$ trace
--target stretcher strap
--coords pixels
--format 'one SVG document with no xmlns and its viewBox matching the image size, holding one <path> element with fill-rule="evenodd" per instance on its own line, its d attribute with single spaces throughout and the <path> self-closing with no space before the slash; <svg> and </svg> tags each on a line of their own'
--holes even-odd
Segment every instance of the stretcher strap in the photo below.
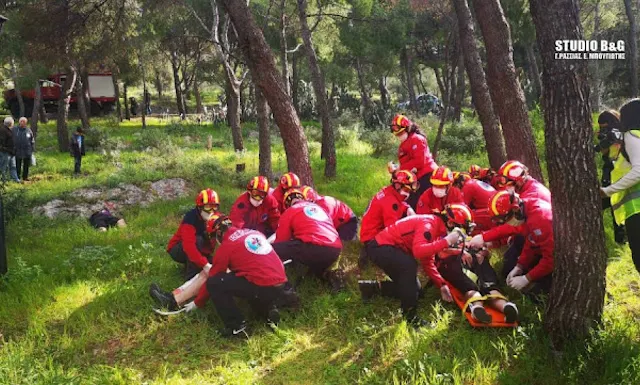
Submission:
<svg viewBox="0 0 640 385">
<path fill-rule="evenodd" d="M 462 309 L 463 316 L 465 314 L 467 309 L 472 303 L 480 301 L 483 301 L 487 299 L 487 296 L 481 296 L 479 297 L 475 296 L 468 299 Z"/>
<path fill-rule="evenodd" d="M 488 299 L 502 299 L 506 301 L 508 301 L 508 300 L 504 295 L 500 294 L 489 294 L 485 296 Z"/>
</svg>

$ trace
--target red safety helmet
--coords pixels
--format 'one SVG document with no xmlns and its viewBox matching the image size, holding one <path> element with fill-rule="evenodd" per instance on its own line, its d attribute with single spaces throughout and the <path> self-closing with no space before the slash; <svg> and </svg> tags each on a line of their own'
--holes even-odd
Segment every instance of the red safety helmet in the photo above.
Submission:
<svg viewBox="0 0 640 385">
<path fill-rule="evenodd" d="M 528 174 L 528 168 L 520 162 L 515 160 L 509 160 L 500 167 L 497 174 L 506 178 L 507 185 L 510 182 L 519 182 L 523 180 Z"/>
<path fill-rule="evenodd" d="M 400 184 L 402 188 L 410 192 L 414 192 L 418 190 L 419 186 L 419 183 L 416 176 L 413 172 L 406 170 L 399 170 L 392 174 L 391 182 L 393 185 Z"/>
<path fill-rule="evenodd" d="M 489 205 L 489 212 L 494 222 L 501 224 L 505 222 L 515 214 L 519 213 L 522 201 L 516 193 L 511 193 L 507 191 L 498 191 L 490 198 Z"/>
<path fill-rule="evenodd" d="M 218 242 L 221 243 L 224 234 L 232 225 L 232 223 L 228 216 L 221 214 L 213 214 L 207 222 L 206 230 L 210 237 L 215 237 Z"/>
<path fill-rule="evenodd" d="M 291 188 L 297 188 L 301 187 L 301 183 L 300 179 L 296 174 L 291 172 L 286 172 L 288 173 L 283 174 L 281 178 L 279 183 L 283 190 L 285 191 Z"/>
<path fill-rule="evenodd" d="M 434 170 L 430 178 L 430 181 L 432 185 L 437 187 L 446 186 L 450 185 L 454 179 L 452 171 L 448 167 L 444 166 L 441 166 Z"/>
<path fill-rule="evenodd" d="M 449 204 L 445 205 L 442 214 L 446 220 L 445 221 L 448 227 L 460 227 L 464 228 L 469 233 L 475 225 L 473 223 L 473 217 L 470 209 L 464 204 L 455 204 Z M 453 223 L 453 226 L 450 226 L 449 223 Z"/>
<path fill-rule="evenodd" d="M 251 197 L 252 198 L 259 201 L 264 199 L 268 195 L 269 189 L 269 182 L 267 177 L 261 176 L 256 176 L 249 181 L 247 185 L 247 189 Z"/>
<path fill-rule="evenodd" d="M 197 196 L 195 201 L 197 207 L 202 209 L 207 212 L 209 212 L 217 210 L 220 204 L 218 194 L 213 190 L 207 187 L 207 189 L 200 191 Z"/>
<path fill-rule="evenodd" d="M 480 178 L 480 174 L 482 169 L 481 167 L 475 164 L 473 164 L 469 166 L 468 172 L 472 178 L 476 178 L 476 179 Z"/>
<path fill-rule="evenodd" d="M 399 135 L 404 132 L 408 130 L 413 124 L 406 116 L 400 114 L 396 114 L 393 119 L 390 126 L 391 132 L 395 135 Z"/>
<path fill-rule="evenodd" d="M 319 200 L 319 196 L 313 188 L 309 186 L 304 186 L 301 190 L 302 193 L 305 200 L 312 202 L 315 202 L 318 198 Z"/>
<path fill-rule="evenodd" d="M 471 176 L 466 172 L 462 172 L 454 171 L 453 174 L 454 185 L 461 187 L 464 186 L 465 182 L 471 179 Z"/>
<path fill-rule="evenodd" d="M 304 194 L 303 193 L 300 189 L 296 188 L 291 188 L 284 194 L 283 201 L 283 205 L 286 209 L 290 207 L 292 203 L 293 200 L 296 199 L 305 200 Z"/>
</svg>

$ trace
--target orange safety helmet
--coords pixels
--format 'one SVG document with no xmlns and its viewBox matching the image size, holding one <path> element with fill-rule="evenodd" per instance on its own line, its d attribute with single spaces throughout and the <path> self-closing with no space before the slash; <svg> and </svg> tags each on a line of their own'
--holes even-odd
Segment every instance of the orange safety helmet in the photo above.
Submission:
<svg viewBox="0 0 640 385">
<path fill-rule="evenodd" d="M 228 216 L 221 214 L 213 214 L 207 222 L 206 230 L 209 236 L 214 236 L 219 243 L 222 242 L 222 238 L 224 234 L 232 225 L 232 223 Z"/>
<path fill-rule="evenodd" d="M 493 221 L 500 224 L 505 222 L 512 216 L 520 211 L 520 207 L 522 202 L 520 198 L 516 193 L 511 193 L 505 190 L 496 192 L 490 199 L 489 204 L 489 212 Z"/>
<path fill-rule="evenodd" d="M 504 163 L 498 170 L 498 175 L 502 176 L 506 178 L 506 182 L 519 182 L 523 180 L 528 174 L 528 169 L 525 165 L 520 162 L 516 160 L 509 160 Z"/>
<path fill-rule="evenodd" d="M 434 170 L 430 178 L 430 181 L 433 186 L 447 186 L 452 183 L 454 179 L 452 171 L 448 167 L 444 166 L 441 166 Z"/>
<path fill-rule="evenodd" d="M 319 200 L 319 196 L 313 188 L 309 186 L 304 186 L 301 190 L 302 193 L 305 200 L 312 202 L 315 202 L 318 198 Z"/>
<path fill-rule="evenodd" d="M 279 183 L 283 190 L 285 191 L 291 188 L 297 188 L 301 187 L 301 183 L 300 179 L 296 174 L 291 172 L 286 172 L 288 173 L 283 174 L 281 178 Z"/>
<path fill-rule="evenodd" d="M 284 194 L 283 201 L 283 205 L 286 209 L 290 207 L 292 203 L 292 200 L 295 199 L 305 200 L 304 194 L 303 193 L 300 189 L 296 188 L 291 188 Z"/>
<path fill-rule="evenodd" d="M 468 233 L 473 226 L 473 217 L 471 211 L 466 204 L 455 204 L 449 204 L 445 205 L 442 214 L 446 220 L 445 222 L 452 222 L 456 226 L 464 228 Z"/>
<path fill-rule="evenodd" d="M 395 135 L 399 135 L 404 132 L 408 130 L 413 124 L 411 120 L 410 120 L 405 116 L 397 113 L 394 117 L 390 126 L 391 132 Z"/>
<path fill-rule="evenodd" d="M 249 181 L 247 185 L 247 190 L 252 198 L 259 201 L 264 199 L 268 195 L 269 189 L 269 182 L 267 177 L 261 176 L 256 176 Z"/>
<path fill-rule="evenodd" d="M 197 207 L 202 208 L 206 205 L 215 205 L 214 210 L 218 208 L 220 203 L 218 195 L 213 189 L 207 188 L 207 189 L 200 191 L 197 196 L 195 201 Z"/>
<path fill-rule="evenodd" d="M 413 172 L 406 170 L 398 170 L 392 175 L 391 184 L 399 184 L 411 192 L 417 191 L 419 187 L 419 183 L 416 176 Z"/>
</svg>

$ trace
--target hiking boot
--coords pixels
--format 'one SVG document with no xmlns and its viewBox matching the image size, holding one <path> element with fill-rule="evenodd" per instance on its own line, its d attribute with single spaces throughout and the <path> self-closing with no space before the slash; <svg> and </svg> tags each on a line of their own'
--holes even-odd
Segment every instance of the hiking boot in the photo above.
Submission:
<svg viewBox="0 0 640 385">
<path fill-rule="evenodd" d="M 487 324 L 491 323 L 492 321 L 492 317 L 487 313 L 485 308 L 484 307 L 480 305 L 476 305 L 471 308 L 471 313 L 473 317 L 473 318 L 482 323 Z"/>
<path fill-rule="evenodd" d="M 377 280 L 359 280 L 358 284 L 363 302 L 369 302 L 375 295 L 380 293 L 380 286 Z"/>
<path fill-rule="evenodd" d="M 226 327 L 222 329 L 218 330 L 221 336 L 228 338 L 241 337 L 247 337 L 248 339 L 248 335 L 246 331 L 247 327 L 246 321 L 242 321 L 240 324 L 234 327 Z"/>
<path fill-rule="evenodd" d="M 150 296 L 160 304 L 160 306 L 165 307 L 171 311 L 175 311 L 179 309 L 179 308 L 172 293 L 171 292 L 167 292 L 161 289 L 155 282 L 150 285 L 149 292 Z"/>
<path fill-rule="evenodd" d="M 281 296 L 276 300 L 276 306 L 281 308 L 285 308 L 298 309 L 300 306 L 300 299 L 295 290 L 291 284 L 286 283 L 283 291 Z"/>
<path fill-rule="evenodd" d="M 404 317 L 408 325 L 412 326 L 415 329 L 428 326 L 429 325 L 428 321 L 425 320 L 421 318 L 417 315 L 417 311 L 416 308 L 411 308 L 403 312 L 404 316 Z"/>
<path fill-rule="evenodd" d="M 337 270 L 332 270 L 327 273 L 326 277 L 331 287 L 333 293 L 337 293 L 345 290 L 346 286 L 345 277 L 345 272 L 341 269 L 335 269 Z"/>
<path fill-rule="evenodd" d="M 278 326 L 280 319 L 280 315 L 279 311 L 276 306 L 272 306 L 267 315 L 267 324 L 270 325 Z"/>
<path fill-rule="evenodd" d="M 505 322 L 508 323 L 513 323 L 518 321 L 519 319 L 519 312 L 515 304 L 511 302 L 508 302 L 508 303 L 504 305 L 503 312 L 505 316 Z"/>
<path fill-rule="evenodd" d="M 626 231 L 625 230 L 624 226 L 616 226 L 614 229 L 614 236 L 615 242 L 621 245 L 623 245 L 626 243 L 625 236 Z"/>
</svg>

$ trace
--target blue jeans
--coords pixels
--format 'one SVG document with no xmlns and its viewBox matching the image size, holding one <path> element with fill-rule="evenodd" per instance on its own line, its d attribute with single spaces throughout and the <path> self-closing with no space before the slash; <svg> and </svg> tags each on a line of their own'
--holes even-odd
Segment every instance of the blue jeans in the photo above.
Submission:
<svg viewBox="0 0 640 385">
<path fill-rule="evenodd" d="M 14 156 L 10 156 L 9 160 L 10 170 L 9 168 L 11 179 L 16 182 L 20 182 L 17 172 L 16 157 Z"/>
</svg>

